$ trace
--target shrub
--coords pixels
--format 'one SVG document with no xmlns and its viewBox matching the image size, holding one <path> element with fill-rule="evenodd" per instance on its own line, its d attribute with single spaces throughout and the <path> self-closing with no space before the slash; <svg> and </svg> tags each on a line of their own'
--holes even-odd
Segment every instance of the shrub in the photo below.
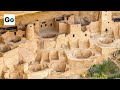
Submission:
<svg viewBox="0 0 120 90">
<path fill-rule="evenodd" d="M 108 75 L 111 75 L 120 71 L 116 64 L 110 60 L 105 60 L 105 62 L 104 60 L 102 64 L 97 64 L 92 66 L 88 71 L 88 76 L 95 78 L 106 78 L 110 76 Z"/>
<path fill-rule="evenodd" d="M 120 78 L 120 72 L 118 72 L 109 76 L 108 75 L 108 79 L 115 79 Z"/>
<path fill-rule="evenodd" d="M 102 73 L 103 74 L 93 74 L 92 78 L 95 79 L 99 79 L 97 78 L 102 79 L 107 79 L 108 77 L 108 76 Z"/>
</svg>

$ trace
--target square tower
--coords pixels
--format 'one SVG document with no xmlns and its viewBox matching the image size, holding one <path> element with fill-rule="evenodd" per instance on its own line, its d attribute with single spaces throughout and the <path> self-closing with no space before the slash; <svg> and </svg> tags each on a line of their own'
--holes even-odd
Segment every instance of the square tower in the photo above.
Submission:
<svg viewBox="0 0 120 90">
<path fill-rule="evenodd" d="M 73 37 L 77 37 L 75 36 L 80 37 L 81 28 L 81 24 L 69 24 L 68 33 L 69 34 L 73 36 Z"/>
<path fill-rule="evenodd" d="M 108 34 L 112 34 L 112 12 L 110 11 L 101 11 L 100 23 L 101 25 L 100 24 L 101 28 L 101 35 L 103 36 Z"/>
</svg>

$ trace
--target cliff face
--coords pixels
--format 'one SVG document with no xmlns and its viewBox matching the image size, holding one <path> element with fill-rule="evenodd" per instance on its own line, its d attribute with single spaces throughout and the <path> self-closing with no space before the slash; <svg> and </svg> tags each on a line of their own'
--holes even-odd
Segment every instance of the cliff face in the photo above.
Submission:
<svg viewBox="0 0 120 90">
<path fill-rule="evenodd" d="M 40 20 L 41 22 L 45 20 L 52 19 L 56 18 L 54 17 L 59 17 L 65 14 L 67 15 L 72 14 L 76 15 L 74 16 L 79 16 L 79 18 L 75 19 L 79 22 L 82 21 L 83 17 L 84 18 L 86 19 L 87 17 L 87 21 L 94 21 L 98 20 L 100 11 L 42 11 L 44 12 L 38 11 L 29 12 L 27 11 L 17 11 L 19 12 L 15 11 L 9 11 L 5 12 L 1 11 L 0 14 L 0 27 L 4 27 L 3 16 L 6 12 L 6 14 L 11 13 L 16 14 L 16 25 L 22 25 L 27 24 L 35 20 Z M 112 11 L 113 13 L 113 17 L 119 17 L 120 15 L 120 11 Z"/>
<path fill-rule="evenodd" d="M 23 15 L 20 15 L 16 16 L 16 25 L 22 25 L 27 24 L 31 22 L 36 20 L 40 20 L 41 22 L 46 20 L 53 19 L 56 17 L 59 17 L 65 14 L 67 15 L 71 14 L 75 14 L 75 15 L 79 14 L 79 11 L 48 11 L 40 12 L 42 11 L 39 12 L 27 13 Z M 4 27 L 4 24 L 3 19 L 0 19 L 0 27 Z"/>
<path fill-rule="evenodd" d="M 91 18 L 89 19 L 93 20 L 97 19 L 98 15 L 99 15 L 100 11 L 80 11 L 80 14 L 81 18 L 86 17 Z M 112 11 L 112 15 L 113 19 L 115 17 L 120 17 L 120 11 Z"/>
<path fill-rule="evenodd" d="M 98 16 L 100 11 L 80 11 L 80 17 L 82 18 L 86 17 L 90 19 L 90 20 L 94 20 L 93 21 L 98 19 Z"/>
</svg>

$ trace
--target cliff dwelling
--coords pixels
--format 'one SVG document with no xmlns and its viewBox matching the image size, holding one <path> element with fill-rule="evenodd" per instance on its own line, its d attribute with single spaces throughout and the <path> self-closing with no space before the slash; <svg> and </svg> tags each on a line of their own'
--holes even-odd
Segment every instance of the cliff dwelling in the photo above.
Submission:
<svg viewBox="0 0 120 90">
<path fill-rule="evenodd" d="M 0 78 L 3 79 L 48 79 L 65 78 L 63 79 L 70 78 L 68 79 L 75 78 L 79 78 L 79 76 L 86 73 L 86 72 L 92 65 L 100 63 L 105 59 L 109 57 L 111 54 L 117 50 L 120 50 L 120 21 L 119 16 L 120 18 L 120 13 L 116 11 L 117 12 L 111 11 L 49 11 L 41 12 L 43 11 L 39 11 L 35 12 L 30 12 L 32 13 L 24 12 L 23 14 L 15 13 L 16 16 L 16 21 L 14 26 L 7 26 L 3 25 L 3 18 L 1 13 L 0 20 Z M 14 13 L 15 12 L 8 12 L 10 13 Z"/>
</svg>

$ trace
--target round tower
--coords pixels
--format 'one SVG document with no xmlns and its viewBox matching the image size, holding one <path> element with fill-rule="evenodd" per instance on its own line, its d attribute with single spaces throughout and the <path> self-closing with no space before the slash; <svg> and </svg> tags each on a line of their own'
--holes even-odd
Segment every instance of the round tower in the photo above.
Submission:
<svg viewBox="0 0 120 90">
<path fill-rule="evenodd" d="M 34 35 L 34 24 L 28 24 L 26 28 L 26 39 L 31 40 L 33 40 L 35 36 Z"/>
<path fill-rule="evenodd" d="M 39 21 L 37 21 L 39 20 L 35 21 L 34 25 L 35 29 L 35 33 L 38 34 L 39 34 L 40 24 L 39 26 Z"/>
</svg>

